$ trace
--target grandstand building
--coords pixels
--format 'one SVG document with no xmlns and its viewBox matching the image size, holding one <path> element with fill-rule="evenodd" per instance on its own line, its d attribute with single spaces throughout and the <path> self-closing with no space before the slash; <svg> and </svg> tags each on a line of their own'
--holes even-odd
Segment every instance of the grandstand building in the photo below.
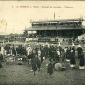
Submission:
<svg viewBox="0 0 85 85">
<path fill-rule="evenodd" d="M 78 18 L 80 19 L 69 19 L 59 20 L 55 20 L 41 21 L 35 21 L 31 22 L 31 24 L 32 26 L 27 29 L 28 33 L 28 41 L 30 39 L 31 40 L 36 39 L 34 40 L 43 41 L 56 41 L 58 37 L 65 38 L 74 38 L 74 39 L 81 35 L 82 34 L 84 34 L 85 33 L 85 29 L 83 25 L 82 26 L 82 22 L 85 20 Z"/>
</svg>

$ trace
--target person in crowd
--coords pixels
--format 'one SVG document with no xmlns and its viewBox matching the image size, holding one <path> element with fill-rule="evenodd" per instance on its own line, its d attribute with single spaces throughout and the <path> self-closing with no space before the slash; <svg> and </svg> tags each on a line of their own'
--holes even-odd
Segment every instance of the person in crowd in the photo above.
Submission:
<svg viewBox="0 0 85 85">
<path fill-rule="evenodd" d="M 18 45 L 16 49 L 17 55 L 21 55 L 21 51 L 22 47 L 21 49 L 22 46 L 20 44 L 19 47 Z"/>
<path fill-rule="evenodd" d="M 19 45 L 17 49 L 16 47 L 17 54 L 22 55 L 26 55 L 26 51 L 25 47 L 24 47 L 21 45 Z"/>
<path fill-rule="evenodd" d="M 58 48 L 60 53 L 60 57 L 61 57 L 62 51 L 61 43 L 59 42 Z"/>
<path fill-rule="evenodd" d="M 69 62 L 70 60 L 71 54 L 70 56 L 71 52 L 71 48 L 69 47 L 67 47 L 66 54 L 66 61 Z"/>
<path fill-rule="evenodd" d="M 3 56 L 0 52 L 0 68 L 2 68 L 2 66 Z"/>
<path fill-rule="evenodd" d="M 84 55 L 82 47 L 79 45 L 77 49 L 79 62 L 79 69 L 85 69 L 84 66 L 84 62 L 85 58 L 84 60 Z"/>
<path fill-rule="evenodd" d="M 14 45 L 13 46 L 11 49 L 12 49 L 12 55 L 16 56 L 16 49 Z"/>
<path fill-rule="evenodd" d="M 27 62 L 27 56 L 25 55 L 23 55 L 22 60 L 23 62 Z"/>
<path fill-rule="evenodd" d="M 77 51 L 78 55 L 78 59 L 79 59 L 81 54 L 83 51 L 82 47 L 80 46 L 82 45 L 78 45 Z"/>
<path fill-rule="evenodd" d="M 52 60 L 54 55 L 54 50 L 53 52 L 54 49 L 52 48 L 54 48 L 52 44 L 49 49 L 49 61 L 51 61 Z"/>
<path fill-rule="evenodd" d="M 5 53 L 5 50 L 3 44 L 1 47 L 1 53 L 4 57 Z"/>
<path fill-rule="evenodd" d="M 3 61 L 3 56 L 1 52 L 0 55 L 0 61 Z"/>
<path fill-rule="evenodd" d="M 30 45 L 28 45 L 26 49 L 27 53 L 28 56 L 32 51 L 32 49 Z"/>
<path fill-rule="evenodd" d="M 44 48 L 45 47 L 41 46 L 41 63 L 42 63 L 44 59 L 43 60 L 44 56 Z"/>
<path fill-rule="evenodd" d="M 50 61 L 47 67 L 47 73 L 50 75 L 54 74 L 53 73 L 53 66 L 52 61 Z"/>
<path fill-rule="evenodd" d="M 36 63 L 38 71 L 40 71 L 41 66 L 41 62 L 38 56 L 34 56 L 36 57 Z"/>
<path fill-rule="evenodd" d="M 39 49 L 38 44 L 34 49 L 37 56 L 38 56 L 38 51 Z"/>
<path fill-rule="evenodd" d="M 66 58 L 67 60 L 67 51 L 68 47 L 65 47 L 64 50 L 65 59 L 67 62 Z"/>
<path fill-rule="evenodd" d="M 40 59 L 41 55 L 41 51 L 39 47 L 37 47 L 33 50 L 35 50 L 35 53 L 36 57 L 35 55 L 36 60 L 37 70 L 40 71 L 41 63 L 41 57 Z"/>
<path fill-rule="evenodd" d="M 10 44 L 8 44 L 3 48 L 6 50 L 6 54 L 10 54 Z"/>
<path fill-rule="evenodd" d="M 34 73 L 35 76 L 37 70 L 40 71 L 41 66 L 41 62 L 38 57 L 34 48 L 31 55 L 32 56 L 31 61 L 32 69 Z"/>
<path fill-rule="evenodd" d="M 60 58 L 61 58 L 59 47 L 57 50 L 57 54 L 56 54 L 58 62 L 60 62 Z"/>
<path fill-rule="evenodd" d="M 38 48 L 38 57 L 41 62 L 41 50 L 42 49 Z"/>
<path fill-rule="evenodd" d="M 80 59 L 79 64 L 79 69 L 85 69 L 84 65 L 85 63 L 84 54 L 83 51 L 80 55 L 80 57 L 79 61 Z"/>
<path fill-rule="evenodd" d="M 37 61 L 36 56 L 37 56 L 35 52 L 35 50 L 34 49 L 32 53 L 31 57 L 32 55 L 31 61 L 32 69 L 34 73 L 34 77 L 36 73 L 35 73 L 37 70 Z"/>
<path fill-rule="evenodd" d="M 29 56 L 27 53 L 27 60 L 28 64 L 31 64 L 31 60 L 33 56 L 33 49 L 29 52 Z"/>
<path fill-rule="evenodd" d="M 22 50 L 22 55 L 23 55 L 27 56 L 27 52 L 25 47 L 23 45 Z"/>
<path fill-rule="evenodd" d="M 71 48 L 69 47 L 65 47 L 64 50 L 63 62 L 62 63 L 65 68 L 66 66 L 66 69 L 69 69 L 70 67 L 70 62 L 71 52 Z"/>
<path fill-rule="evenodd" d="M 63 48 L 62 50 L 62 55 L 61 53 L 62 63 L 66 62 L 65 61 L 65 52 Z"/>
<path fill-rule="evenodd" d="M 75 56 L 75 46 L 72 46 L 71 50 L 70 61 L 70 66 L 71 68 L 75 68 L 76 63 Z"/>
<path fill-rule="evenodd" d="M 44 47 L 44 54 L 45 58 L 48 58 L 49 52 L 48 48 L 48 44 L 47 43 Z"/>
</svg>

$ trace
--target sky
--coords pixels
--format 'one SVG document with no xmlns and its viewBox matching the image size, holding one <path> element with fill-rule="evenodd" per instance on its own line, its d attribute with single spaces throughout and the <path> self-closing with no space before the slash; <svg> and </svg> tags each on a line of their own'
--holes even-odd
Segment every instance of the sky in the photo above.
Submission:
<svg viewBox="0 0 85 85">
<path fill-rule="evenodd" d="M 0 1 L 0 34 L 4 34 L 17 33 L 23 33 L 23 31 L 31 26 L 31 22 L 30 24 L 31 21 L 46 20 L 53 20 L 54 18 L 54 12 L 55 14 L 55 19 L 74 19 L 82 17 L 85 19 L 85 2 L 83 1 Z"/>
</svg>

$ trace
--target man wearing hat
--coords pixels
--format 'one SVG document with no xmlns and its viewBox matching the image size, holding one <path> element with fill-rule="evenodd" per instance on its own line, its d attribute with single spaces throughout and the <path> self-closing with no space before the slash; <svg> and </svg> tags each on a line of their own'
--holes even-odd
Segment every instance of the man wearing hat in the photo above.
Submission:
<svg viewBox="0 0 85 85">
<path fill-rule="evenodd" d="M 79 59 L 80 57 L 81 52 L 82 54 L 83 49 L 82 49 L 80 44 L 79 44 L 77 49 L 78 57 Z"/>
</svg>

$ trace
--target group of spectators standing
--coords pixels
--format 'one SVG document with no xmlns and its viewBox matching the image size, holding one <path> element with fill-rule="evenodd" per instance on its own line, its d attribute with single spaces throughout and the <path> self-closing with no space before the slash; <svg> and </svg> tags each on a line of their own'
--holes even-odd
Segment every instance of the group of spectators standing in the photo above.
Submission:
<svg viewBox="0 0 85 85">
<path fill-rule="evenodd" d="M 44 60 L 48 60 L 49 61 L 47 67 L 47 72 L 51 75 L 53 73 L 53 69 L 58 69 L 58 67 L 62 69 L 65 69 L 66 68 L 65 64 L 67 63 L 65 62 L 69 62 L 70 69 L 71 68 L 76 68 L 78 65 L 79 69 L 84 69 L 84 53 L 82 48 L 79 44 L 77 47 L 73 44 L 72 46 L 64 47 L 59 44 L 60 45 L 50 44 L 43 45 L 45 44 L 41 45 L 38 45 L 34 47 L 32 47 L 29 45 L 25 46 L 21 45 L 17 46 L 13 45 L 9 46 L 11 45 L 7 45 L 3 46 L 3 44 L 1 47 L 0 63 L 2 58 L 3 59 L 2 57 L 1 59 L 1 56 L 7 55 L 9 54 L 14 56 L 21 55 L 19 56 L 25 55 L 28 60 L 28 63 L 31 63 L 32 69 L 34 73 L 35 76 L 35 73 L 37 70 L 40 71 L 41 66 Z"/>
<path fill-rule="evenodd" d="M 57 46 L 52 44 L 53 45 L 49 45 L 48 43 L 48 45 L 37 47 L 34 49 L 33 49 L 36 55 L 33 55 L 36 57 L 37 56 L 38 59 L 36 60 L 39 62 L 38 65 L 41 66 L 42 62 L 47 59 L 49 61 L 47 67 L 47 71 L 50 75 L 51 74 L 53 73 L 53 69 L 57 69 L 57 70 L 59 69 L 64 70 L 62 69 L 66 69 L 66 64 L 69 63 L 69 67 L 73 69 L 79 68 L 80 69 L 85 69 L 84 66 L 85 62 L 84 64 L 84 52 L 81 46 L 79 45 L 76 47 L 73 43 L 73 45 L 68 47 L 64 47 L 64 48 L 60 45 Z M 39 68 L 40 70 L 40 67 Z"/>
<path fill-rule="evenodd" d="M 34 48 L 32 48 L 28 47 L 29 51 L 28 52 L 29 55 L 28 56 L 29 59 L 31 59 L 32 69 L 34 71 L 34 75 L 37 69 L 38 69 L 39 72 L 41 67 L 41 66 L 44 60 L 48 60 L 47 68 L 47 72 L 50 74 L 54 73 L 53 72 L 53 69 L 57 70 L 59 69 L 63 70 L 67 68 L 66 65 L 67 64 L 69 63 L 69 67 L 73 69 L 79 68 L 80 69 L 84 69 L 84 52 L 81 46 L 79 44 L 77 47 L 73 44 L 72 46 L 64 47 L 59 44 L 60 45 L 49 44 L 45 45 L 39 45 L 38 47 L 38 45 Z"/>
</svg>

